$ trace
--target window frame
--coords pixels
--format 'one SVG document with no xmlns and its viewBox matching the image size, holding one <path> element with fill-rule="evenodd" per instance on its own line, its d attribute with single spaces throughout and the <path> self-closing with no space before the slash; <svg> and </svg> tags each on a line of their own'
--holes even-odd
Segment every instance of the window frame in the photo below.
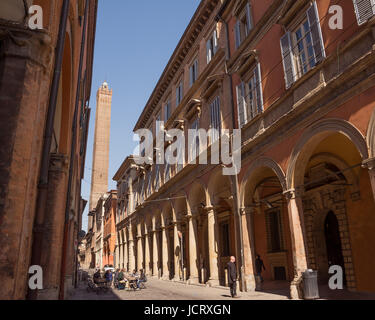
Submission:
<svg viewBox="0 0 375 320">
<path fill-rule="evenodd" d="M 198 57 L 196 57 L 193 61 L 189 68 L 189 82 L 190 88 L 192 87 L 197 80 L 199 76 L 199 64 Z"/>
<path fill-rule="evenodd" d="M 211 144 L 211 145 L 218 141 L 220 139 L 222 132 L 222 124 L 221 103 L 221 99 L 219 94 L 213 98 L 209 104 L 210 108 L 210 129 L 215 129 L 219 132 L 219 136 L 212 136 L 213 132 L 212 130 L 211 134 L 212 133 L 210 138 Z M 215 102 L 217 110 L 216 114 L 212 114 L 215 108 Z M 215 124 L 217 124 L 218 128 L 215 127 Z"/>
<path fill-rule="evenodd" d="M 176 107 L 178 107 L 181 103 L 182 102 L 184 93 L 183 92 L 183 78 L 182 78 L 176 83 L 178 83 L 176 89 Z"/>
<path fill-rule="evenodd" d="M 212 61 L 216 54 L 219 48 L 219 44 L 218 43 L 219 41 L 217 29 L 217 24 L 216 24 L 214 29 L 211 33 L 210 31 L 210 35 L 206 42 L 206 51 L 207 65 Z"/>
<path fill-rule="evenodd" d="M 247 1 L 243 8 L 239 12 L 236 17 L 236 22 L 234 30 L 235 34 L 234 36 L 235 42 L 235 48 L 238 49 L 245 40 L 250 34 L 254 27 L 253 16 L 253 12 L 252 7 L 249 1 Z"/>
</svg>

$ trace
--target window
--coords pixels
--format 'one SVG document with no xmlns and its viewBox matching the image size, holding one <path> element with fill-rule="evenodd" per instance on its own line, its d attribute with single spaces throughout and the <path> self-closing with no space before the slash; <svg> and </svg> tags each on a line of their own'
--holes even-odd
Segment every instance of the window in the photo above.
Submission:
<svg viewBox="0 0 375 320">
<path fill-rule="evenodd" d="M 151 170 L 148 174 L 147 183 L 147 197 L 149 197 L 151 195 L 152 191 L 152 175 Z"/>
<path fill-rule="evenodd" d="M 165 180 L 164 178 L 165 182 L 164 180 L 165 183 L 169 181 L 171 177 L 171 167 L 169 163 L 168 162 L 165 166 Z"/>
<path fill-rule="evenodd" d="M 161 133 L 162 133 L 164 128 L 163 128 L 161 120 L 161 114 L 159 113 L 156 118 L 155 129 L 155 133 L 157 138 Z"/>
<path fill-rule="evenodd" d="M 298 26 L 294 32 L 288 32 L 280 39 L 283 62 L 286 86 L 287 89 L 300 77 L 313 68 L 317 64 L 321 62 L 325 57 L 325 51 L 316 2 L 314 1 L 307 11 L 306 14 L 306 19 Z"/>
<path fill-rule="evenodd" d="M 171 105 L 170 101 L 168 101 L 165 106 L 164 109 L 164 120 L 166 123 L 169 119 L 171 115 Z"/>
<path fill-rule="evenodd" d="M 220 105 L 220 98 L 216 97 L 213 101 L 210 106 L 211 122 L 211 130 L 212 128 L 211 137 L 211 143 L 213 143 L 218 140 L 221 134 L 221 126 Z"/>
<path fill-rule="evenodd" d="M 271 210 L 266 212 L 267 237 L 268 241 L 268 251 L 271 252 L 279 252 L 283 250 L 283 237 L 282 230 L 281 211 L 278 209 L 273 209 Z"/>
<path fill-rule="evenodd" d="M 207 58 L 207 63 L 208 65 L 217 52 L 218 48 L 218 40 L 216 28 L 215 29 L 208 40 L 206 44 Z"/>
<path fill-rule="evenodd" d="M 160 165 L 156 164 L 155 171 L 155 182 L 154 184 L 156 193 L 159 190 L 160 186 Z"/>
<path fill-rule="evenodd" d="M 258 63 L 254 70 L 251 72 L 249 80 L 240 84 L 237 88 L 237 102 L 238 110 L 239 124 L 241 128 L 252 119 L 259 114 L 263 112 L 263 99 L 262 88 L 261 75 L 260 64 Z"/>
<path fill-rule="evenodd" d="M 235 43 L 236 49 L 240 47 L 240 46 L 244 40 L 249 34 L 252 28 L 253 28 L 252 21 L 251 12 L 251 8 L 250 3 L 247 3 L 245 7 L 241 13 L 239 14 L 235 27 Z"/>
<path fill-rule="evenodd" d="M 375 15 L 375 0 L 353 0 L 356 15 L 358 23 L 358 25 L 361 25 L 365 23 L 374 15 Z"/>
<path fill-rule="evenodd" d="M 190 77 L 189 84 L 190 82 L 190 87 L 194 84 L 198 77 L 198 60 L 196 59 L 192 65 L 190 67 Z"/>
<path fill-rule="evenodd" d="M 198 133 L 199 127 L 199 120 L 197 119 L 192 123 L 191 128 L 191 130 L 195 130 L 196 132 L 195 140 L 193 144 L 189 146 L 189 162 L 191 162 L 193 161 L 199 156 L 200 152 L 200 148 L 199 131 Z"/>
<path fill-rule="evenodd" d="M 176 89 L 176 106 L 177 106 L 181 103 L 183 96 L 183 82 L 182 79 L 179 83 L 178 87 Z"/>
<path fill-rule="evenodd" d="M 295 51 L 295 55 L 297 58 L 298 75 L 301 76 L 306 73 L 315 66 L 316 63 L 313 50 L 312 44 L 311 33 L 308 21 L 306 19 L 297 29 L 294 35 Z"/>
<path fill-rule="evenodd" d="M 139 195 L 139 204 L 143 204 L 144 203 L 145 195 L 145 179 L 144 177 L 140 180 Z"/>
<path fill-rule="evenodd" d="M 221 225 L 222 244 L 222 256 L 225 257 L 229 257 L 231 253 L 230 252 L 230 239 L 229 224 L 227 223 L 225 223 Z"/>
</svg>

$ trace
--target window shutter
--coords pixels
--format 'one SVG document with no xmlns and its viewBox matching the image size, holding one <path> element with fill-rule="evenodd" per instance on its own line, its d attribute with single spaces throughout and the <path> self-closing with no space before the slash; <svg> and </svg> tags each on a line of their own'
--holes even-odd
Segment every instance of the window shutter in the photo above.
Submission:
<svg viewBox="0 0 375 320">
<path fill-rule="evenodd" d="M 190 161 L 192 161 L 196 159 L 197 155 L 198 155 L 196 151 L 197 149 L 197 138 L 195 138 L 195 140 L 189 147 L 189 155 Z M 192 125 L 191 129 L 194 130 L 198 130 L 198 120 L 195 120 L 193 124 Z"/>
<path fill-rule="evenodd" d="M 199 75 L 198 68 L 198 59 L 196 59 L 194 63 L 194 80 L 195 82 L 198 78 L 198 73 Z"/>
<path fill-rule="evenodd" d="M 325 52 L 322 34 L 319 18 L 319 15 L 317 5 L 315 0 L 312 5 L 307 11 L 307 15 L 311 33 L 312 36 L 313 48 L 316 64 L 320 62 L 326 57 Z"/>
<path fill-rule="evenodd" d="M 217 124 L 217 128 L 219 132 L 219 136 L 221 136 L 221 118 L 220 113 L 221 115 L 220 108 L 220 99 L 218 96 L 216 99 L 216 114 Z"/>
<path fill-rule="evenodd" d="M 218 49 L 218 41 L 217 30 L 215 29 L 213 33 L 213 55 L 215 55 Z"/>
<path fill-rule="evenodd" d="M 211 40 L 208 40 L 206 44 L 207 58 L 207 64 L 211 61 L 212 57 L 212 51 L 211 44 Z"/>
<path fill-rule="evenodd" d="M 235 28 L 235 48 L 238 49 L 241 43 L 240 28 L 240 23 L 239 19 L 236 23 Z"/>
<path fill-rule="evenodd" d="M 259 61 L 254 72 L 256 81 L 256 85 L 257 101 L 257 110 L 258 114 L 263 112 L 263 97 L 262 86 L 261 69 Z"/>
<path fill-rule="evenodd" d="M 280 42 L 281 44 L 281 50 L 282 54 L 283 62 L 285 77 L 286 86 L 287 90 L 295 81 L 296 79 L 296 75 L 295 64 L 294 66 L 291 38 L 291 34 L 292 33 L 288 32 L 281 38 Z"/>
<path fill-rule="evenodd" d="M 247 27 L 247 33 L 248 35 L 253 27 L 252 25 L 251 8 L 250 3 L 247 3 L 246 8 Z"/>
<path fill-rule="evenodd" d="M 356 15 L 357 19 L 358 25 L 361 25 L 368 21 L 375 13 L 375 1 L 373 0 L 353 0 Z"/>
<path fill-rule="evenodd" d="M 240 128 L 244 127 L 242 126 L 246 123 L 246 119 L 245 100 L 245 87 L 243 82 L 238 86 L 237 87 L 237 99 L 238 115 L 238 119 Z"/>
<path fill-rule="evenodd" d="M 155 190 L 157 191 L 159 189 L 160 175 L 160 169 L 159 165 L 156 165 L 155 180 Z"/>
<path fill-rule="evenodd" d="M 190 76 L 189 80 L 190 78 L 189 83 L 190 87 L 193 85 L 194 81 L 194 72 L 193 68 L 194 70 L 194 66 L 193 64 L 190 68 Z"/>
<path fill-rule="evenodd" d="M 179 85 L 176 89 L 176 106 L 180 105 L 179 104 L 179 98 L 180 100 L 179 96 L 180 88 Z"/>
</svg>

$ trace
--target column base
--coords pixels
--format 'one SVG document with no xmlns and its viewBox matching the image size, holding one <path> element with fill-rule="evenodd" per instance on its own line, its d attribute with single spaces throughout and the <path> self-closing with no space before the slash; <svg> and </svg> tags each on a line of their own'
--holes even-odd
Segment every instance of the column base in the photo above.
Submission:
<svg viewBox="0 0 375 320">
<path fill-rule="evenodd" d="M 199 280 L 198 276 L 192 276 L 194 277 L 190 277 L 187 281 L 187 284 L 190 285 L 199 284 Z"/>
<path fill-rule="evenodd" d="M 245 275 L 245 292 L 252 292 L 256 290 L 256 281 L 254 275 Z"/>
<path fill-rule="evenodd" d="M 302 286 L 302 275 L 295 277 L 295 279 L 291 282 L 290 289 L 290 295 L 292 300 L 303 300 L 304 298 Z"/>
<path fill-rule="evenodd" d="M 211 279 L 207 281 L 206 285 L 208 285 L 210 287 L 220 286 L 220 282 L 219 279 Z"/>
<path fill-rule="evenodd" d="M 164 275 L 160 278 L 164 281 L 169 281 L 170 279 L 170 275 L 168 274 L 162 274 Z"/>
</svg>

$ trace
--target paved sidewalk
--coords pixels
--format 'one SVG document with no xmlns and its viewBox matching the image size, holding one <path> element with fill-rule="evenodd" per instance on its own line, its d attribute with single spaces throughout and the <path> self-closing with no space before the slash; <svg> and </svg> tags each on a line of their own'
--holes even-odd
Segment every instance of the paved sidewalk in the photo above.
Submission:
<svg viewBox="0 0 375 320">
<path fill-rule="evenodd" d="M 144 300 L 148 301 L 169 300 L 234 300 L 230 297 L 229 288 L 211 288 L 202 286 L 188 285 L 182 283 L 158 280 L 153 279 L 149 279 L 146 285 L 147 289 L 139 291 L 119 291 L 115 289 L 106 294 L 87 293 L 86 286 L 83 282 L 80 287 L 71 298 L 71 300 Z M 283 292 L 259 292 L 243 293 L 239 292 L 240 298 L 235 300 L 288 300 L 287 293 Z"/>
</svg>

